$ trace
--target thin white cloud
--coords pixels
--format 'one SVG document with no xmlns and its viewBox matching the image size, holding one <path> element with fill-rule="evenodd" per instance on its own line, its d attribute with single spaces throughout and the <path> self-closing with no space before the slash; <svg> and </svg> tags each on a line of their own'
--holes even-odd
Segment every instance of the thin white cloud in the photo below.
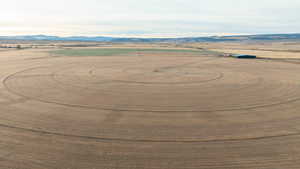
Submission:
<svg viewBox="0 0 300 169">
<path fill-rule="evenodd" d="M 130 36 L 196 36 L 229 34 L 281 33 L 297 32 L 300 27 L 299 18 L 300 0 L 208 0 L 133 0 L 45 0 L 29 0 L 23 1 L 17 0 L 1 1 L 0 14 L 0 35 L 31 34 L 45 34 L 65 36 L 76 35 L 86 35 L 93 36 L 97 35 Z"/>
</svg>

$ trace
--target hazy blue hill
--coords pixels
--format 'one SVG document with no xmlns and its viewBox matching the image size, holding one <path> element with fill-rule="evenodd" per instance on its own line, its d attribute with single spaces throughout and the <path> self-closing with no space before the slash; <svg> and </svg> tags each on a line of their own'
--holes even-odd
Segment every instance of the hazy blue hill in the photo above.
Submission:
<svg viewBox="0 0 300 169">
<path fill-rule="evenodd" d="M 62 37 L 56 36 L 38 35 L 34 35 L 14 36 L 0 36 L 0 40 L 38 40 L 61 41 L 85 41 L 108 42 L 176 42 L 180 43 L 187 42 L 214 42 L 237 41 L 259 41 L 282 40 L 300 40 L 300 34 L 267 34 L 263 35 L 252 35 L 230 36 L 219 36 L 201 37 L 197 37 L 175 38 L 123 38 L 105 37 L 101 36 L 93 37 L 80 36 Z"/>
</svg>

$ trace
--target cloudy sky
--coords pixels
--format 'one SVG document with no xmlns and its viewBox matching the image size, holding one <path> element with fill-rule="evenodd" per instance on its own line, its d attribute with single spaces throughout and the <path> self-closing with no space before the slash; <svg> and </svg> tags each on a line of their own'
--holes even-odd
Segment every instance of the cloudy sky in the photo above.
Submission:
<svg viewBox="0 0 300 169">
<path fill-rule="evenodd" d="M 7 35 L 42 34 L 65 36 L 79 35 L 88 36 L 104 36 L 157 37 L 171 37 L 194 36 L 245 34 L 284 33 L 291 33 L 300 32 L 300 0 L 22 0 L 2 0 L 0 3 L 0 36 Z"/>
</svg>

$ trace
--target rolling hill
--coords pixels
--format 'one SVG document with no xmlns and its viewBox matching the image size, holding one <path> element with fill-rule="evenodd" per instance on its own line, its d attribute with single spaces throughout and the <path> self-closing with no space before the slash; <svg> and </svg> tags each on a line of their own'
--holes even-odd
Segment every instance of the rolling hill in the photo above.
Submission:
<svg viewBox="0 0 300 169">
<path fill-rule="evenodd" d="M 219 36 L 201 37 L 197 37 L 175 38 L 121 38 L 111 37 L 97 36 L 93 37 L 81 36 L 59 37 L 59 36 L 36 35 L 13 36 L 0 36 L 0 40 L 31 40 L 29 41 L 35 40 L 58 41 L 82 41 L 109 42 L 175 42 L 179 43 L 192 42 L 214 42 L 237 41 L 269 41 L 292 40 L 300 40 L 300 34 L 296 33 L 298 34 L 273 34 L 251 35 L 229 36 Z"/>
</svg>

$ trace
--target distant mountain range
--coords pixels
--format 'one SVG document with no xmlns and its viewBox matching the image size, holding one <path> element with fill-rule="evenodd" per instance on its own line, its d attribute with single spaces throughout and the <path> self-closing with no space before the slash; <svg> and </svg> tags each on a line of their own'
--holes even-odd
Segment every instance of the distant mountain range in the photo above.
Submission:
<svg viewBox="0 0 300 169">
<path fill-rule="evenodd" d="M 175 38 L 128 38 L 106 37 L 101 36 L 93 37 L 80 36 L 62 37 L 57 36 L 37 35 L 14 36 L 0 36 L 0 40 L 30 40 L 30 41 L 34 40 L 45 41 L 78 41 L 101 42 L 176 42 L 180 43 L 187 42 L 214 42 L 237 41 L 260 41 L 283 40 L 300 40 L 300 33 L 296 33 L 298 34 L 273 34 L 255 35 L 251 35 L 229 36 L 219 36 L 201 37 L 197 37 Z"/>
</svg>

